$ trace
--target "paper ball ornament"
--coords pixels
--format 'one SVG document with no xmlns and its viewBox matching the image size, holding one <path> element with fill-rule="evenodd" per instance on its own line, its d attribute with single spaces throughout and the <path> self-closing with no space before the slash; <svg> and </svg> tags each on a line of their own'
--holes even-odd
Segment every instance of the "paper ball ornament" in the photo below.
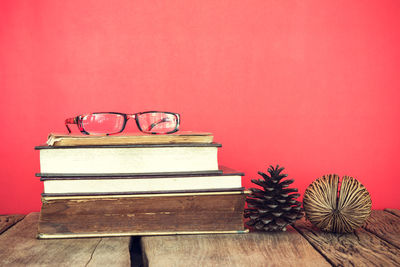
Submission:
<svg viewBox="0 0 400 267">
<path fill-rule="evenodd" d="M 371 213 L 371 200 L 370 195 L 365 187 L 359 181 L 352 177 L 345 175 L 340 183 L 340 177 L 335 174 L 329 174 L 321 177 L 314 181 L 306 190 L 303 199 L 303 205 L 306 218 L 314 225 L 324 231 L 339 233 L 350 233 L 363 225 Z"/>
</svg>

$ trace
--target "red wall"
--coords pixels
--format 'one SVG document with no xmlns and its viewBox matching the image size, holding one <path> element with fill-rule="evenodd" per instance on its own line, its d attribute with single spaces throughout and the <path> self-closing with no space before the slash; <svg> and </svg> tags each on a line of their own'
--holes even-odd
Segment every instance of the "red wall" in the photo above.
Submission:
<svg viewBox="0 0 400 267">
<path fill-rule="evenodd" d="M 219 158 L 220 163 L 245 172 L 244 185 L 251 186 L 250 179 L 257 177 L 257 170 L 266 170 L 266 165 L 279 163 L 284 166 L 302 193 L 313 180 L 328 172 L 357 177 L 371 192 L 374 208 L 400 208 L 399 180 L 400 64 L 400 1 L 264 1 L 77 1 L 30 1 L 10 0 L 0 2 L 0 32 L 1 144 L 0 213 L 26 213 L 39 210 L 42 185 L 34 175 L 39 169 L 39 156 L 33 147 L 45 142 L 48 132 L 64 131 L 64 119 L 84 112 L 105 111 L 137 112 L 147 110 L 167 110 L 182 113 L 182 130 L 213 131 L 217 140 L 223 144 Z M 134 125 L 126 130 L 136 131 Z"/>
</svg>

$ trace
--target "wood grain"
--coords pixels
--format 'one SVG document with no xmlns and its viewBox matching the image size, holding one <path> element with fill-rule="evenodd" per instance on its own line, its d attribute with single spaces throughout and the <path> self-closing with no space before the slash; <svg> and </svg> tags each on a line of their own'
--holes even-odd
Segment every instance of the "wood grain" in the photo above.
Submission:
<svg viewBox="0 0 400 267">
<path fill-rule="evenodd" d="M 25 215 L 17 214 L 15 215 L 0 215 L 0 234 L 1 234 L 9 228 L 21 220 L 25 217 Z"/>
<path fill-rule="evenodd" d="M 330 266 L 326 260 L 297 232 L 293 228 L 289 227 L 287 232 L 273 232 L 271 233 L 261 232 L 238 235 L 227 235 L 223 234 L 217 235 L 204 235 L 164 236 L 142 237 L 142 247 L 144 263 L 150 267 L 163 266 Z"/>
<path fill-rule="evenodd" d="M 129 241 L 129 237 L 105 238 L 72 239 L 56 240 L 36 240 L 37 226 L 39 215 L 38 213 L 31 213 L 23 220 L 7 231 L 0 236 L 0 266 L 93 266 L 97 265 L 110 266 L 130 266 Z"/>
<path fill-rule="evenodd" d="M 246 196 L 242 191 L 218 193 L 158 195 L 138 195 L 123 197 L 117 196 L 67 199 L 61 198 L 49 198 L 43 201 L 38 232 L 45 237 L 50 235 L 75 234 L 96 234 L 100 235 L 113 233 L 134 235 L 149 232 L 160 232 L 161 234 L 170 232 L 229 231 L 243 231 L 243 212 Z"/>
<path fill-rule="evenodd" d="M 323 232 L 311 225 L 311 223 L 303 219 L 296 222 L 294 226 L 327 260 L 335 266 L 400 266 L 400 250 L 394 246 L 362 228 L 350 234 L 339 234 Z"/>
<path fill-rule="evenodd" d="M 383 210 L 390 213 L 392 213 L 392 214 L 397 216 L 400 217 L 400 210 L 396 209 L 391 209 L 387 208 Z"/>
<path fill-rule="evenodd" d="M 382 210 L 373 210 L 370 218 L 369 218 L 364 226 L 365 229 L 375 234 L 386 241 L 400 249 L 400 217 L 398 217 Z"/>
</svg>

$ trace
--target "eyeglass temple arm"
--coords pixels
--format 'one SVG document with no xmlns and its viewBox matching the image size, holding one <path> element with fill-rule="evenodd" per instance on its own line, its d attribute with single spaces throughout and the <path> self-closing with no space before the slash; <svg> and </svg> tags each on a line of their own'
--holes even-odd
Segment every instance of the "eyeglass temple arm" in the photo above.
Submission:
<svg viewBox="0 0 400 267">
<path fill-rule="evenodd" d="M 170 120 L 170 118 L 165 117 L 163 118 L 157 122 L 152 124 L 148 127 L 148 131 L 152 130 L 154 127 L 161 123 L 165 122 L 169 122 Z M 179 123 L 179 114 L 176 114 L 177 119 L 178 121 L 178 125 Z"/>
<path fill-rule="evenodd" d="M 76 119 L 74 118 L 69 118 L 65 120 L 65 125 L 69 133 L 71 133 L 71 131 L 68 125 L 69 124 L 76 124 Z"/>
</svg>

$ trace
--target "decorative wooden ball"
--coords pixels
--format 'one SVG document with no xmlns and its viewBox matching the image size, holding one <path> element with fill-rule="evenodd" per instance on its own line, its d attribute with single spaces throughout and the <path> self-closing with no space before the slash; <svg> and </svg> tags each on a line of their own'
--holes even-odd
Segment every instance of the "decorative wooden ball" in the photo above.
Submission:
<svg viewBox="0 0 400 267">
<path fill-rule="evenodd" d="M 339 175 L 333 174 L 329 174 L 321 177 L 314 181 L 306 190 L 303 199 L 303 205 L 306 218 L 314 225 L 324 231 L 339 233 L 350 233 L 363 225 L 370 215 L 372 202 L 368 191 L 359 181 L 352 177 L 348 176 L 343 176 L 341 183 Z"/>
</svg>

